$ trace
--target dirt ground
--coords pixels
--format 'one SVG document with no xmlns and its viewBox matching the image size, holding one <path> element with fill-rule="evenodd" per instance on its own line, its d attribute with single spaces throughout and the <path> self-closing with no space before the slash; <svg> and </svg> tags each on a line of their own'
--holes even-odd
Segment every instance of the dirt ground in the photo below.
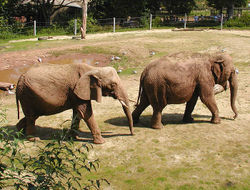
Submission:
<svg viewBox="0 0 250 190">
<path fill-rule="evenodd" d="M 196 52 L 203 52 L 226 51 L 231 54 L 239 71 L 238 79 L 239 83 L 238 97 L 236 103 L 239 113 L 237 120 L 232 120 L 233 113 L 230 107 L 230 91 L 223 92 L 215 96 L 222 120 L 221 124 L 214 125 L 210 123 L 211 113 L 199 100 L 193 113 L 195 122 L 191 124 L 185 124 L 181 122 L 185 106 L 184 104 L 167 106 L 163 112 L 163 120 L 164 128 L 160 130 L 154 130 L 149 127 L 152 110 L 149 106 L 142 114 L 139 124 L 135 124 L 135 136 L 130 136 L 126 119 L 119 103 L 111 98 L 104 98 L 101 104 L 93 102 L 93 108 L 96 118 L 106 142 L 105 144 L 93 146 L 95 150 L 91 152 L 90 158 L 101 158 L 101 167 L 98 176 L 105 176 L 112 184 L 106 189 L 226 189 L 230 188 L 239 189 L 250 189 L 250 125 L 250 31 L 224 31 L 184 32 L 172 32 L 168 30 L 157 30 L 149 32 L 132 32 L 117 34 L 90 35 L 85 42 L 65 43 L 59 47 L 44 47 L 40 49 L 33 49 L 10 52 L 0 52 L 0 70 L 2 70 L 20 65 L 37 63 L 39 58 L 47 61 L 53 52 L 84 48 L 86 46 L 104 47 L 110 50 L 114 50 L 129 57 L 128 62 L 138 70 L 138 74 L 120 75 L 129 95 L 129 99 L 137 100 L 140 73 L 147 63 L 164 55 L 185 50 Z M 37 130 L 41 139 L 46 140 L 52 138 L 48 134 L 55 133 L 61 130 L 60 124 L 67 119 L 71 119 L 71 111 L 66 111 L 57 115 L 39 118 L 37 122 Z M 16 114 L 15 100 L 14 96 L 1 95 L 0 101 L 7 110 L 7 118 L 9 122 L 2 127 L 14 128 L 17 121 Z M 90 132 L 82 121 L 81 125 L 82 131 L 81 135 L 83 142 L 92 142 Z M 98 54 L 93 54 L 97 62 L 101 62 L 105 65 L 110 62 L 110 55 Z M 66 58 L 69 54 L 59 56 L 52 59 Z M 150 55 L 153 50 L 157 54 L 154 56 Z M 73 57 L 80 56 L 77 52 Z M 134 104 L 131 101 L 131 110 Z M 63 124 L 68 127 L 69 123 Z"/>
</svg>

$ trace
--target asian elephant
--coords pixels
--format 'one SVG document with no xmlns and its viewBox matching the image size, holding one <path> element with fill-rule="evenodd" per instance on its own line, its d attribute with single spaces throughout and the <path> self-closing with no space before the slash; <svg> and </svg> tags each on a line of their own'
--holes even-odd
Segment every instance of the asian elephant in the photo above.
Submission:
<svg viewBox="0 0 250 190">
<path fill-rule="evenodd" d="M 151 121 L 151 127 L 157 129 L 162 128 L 161 117 L 162 119 L 162 111 L 167 104 L 177 104 L 186 103 L 186 107 L 183 119 L 184 122 L 193 122 L 191 114 L 196 104 L 198 97 L 200 97 L 201 101 L 205 104 L 212 114 L 211 123 L 220 123 L 219 112 L 215 100 L 214 88 L 215 84 L 220 84 L 226 91 L 227 87 L 227 82 L 229 80 L 231 96 L 231 108 L 235 114 L 234 118 L 236 118 L 238 114 L 235 104 L 238 86 L 236 72 L 230 56 L 225 53 L 203 54 L 195 53 L 191 54 L 181 53 L 177 53 L 172 55 L 164 57 L 147 65 L 143 72 L 142 72 L 140 80 L 139 93 L 136 107 L 132 114 L 134 123 L 138 122 L 140 116 L 144 109 L 150 105 L 153 107 L 153 115 Z"/>
<path fill-rule="evenodd" d="M 111 67 L 95 67 L 85 64 L 76 63 L 78 64 L 67 64 L 63 65 L 49 64 L 45 64 L 30 68 L 27 72 L 21 75 L 18 81 L 16 89 L 16 100 L 18 112 L 18 120 L 19 118 L 19 100 L 25 117 L 17 123 L 17 129 L 19 130 L 23 129 L 27 136 L 34 135 L 35 133 L 35 121 L 40 116 L 55 114 L 69 109 L 73 109 L 73 114 L 71 126 L 71 129 L 78 129 L 80 120 L 81 118 L 85 121 L 91 132 L 95 143 L 100 144 L 105 142 L 101 134 L 101 132 L 94 118 L 91 103 L 91 99 L 101 103 L 102 96 L 109 96 L 119 100 L 127 117 L 131 134 L 133 134 L 133 124 L 132 117 L 129 106 L 128 96 L 115 69 Z M 30 140 L 34 140 L 37 138 L 32 137 L 28 138 Z"/>
</svg>

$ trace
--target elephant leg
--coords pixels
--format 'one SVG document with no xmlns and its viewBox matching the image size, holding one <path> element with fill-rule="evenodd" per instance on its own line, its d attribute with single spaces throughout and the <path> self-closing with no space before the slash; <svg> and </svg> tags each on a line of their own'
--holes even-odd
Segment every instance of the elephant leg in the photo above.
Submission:
<svg viewBox="0 0 250 190">
<path fill-rule="evenodd" d="M 80 119 L 77 113 L 77 110 L 75 109 L 73 109 L 73 113 L 71 125 L 71 130 L 70 134 L 71 132 L 70 136 L 74 138 L 76 138 L 77 134 L 76 130 L 79 130 Z"/>
<path fill-rule="evenodd" d="M 16 125 L 16 127 L 18 131 L 22 131 L 23 134 L 27 133 L 25 132 L 26 126 L 26 117 L 22 118 Z"/>
<path fill-rule="evenodd" d="M 193 121 L 193 119 L 191 115 L 197 102 L 198 98 L 198 93 L 196 89 L 191 99 L 187 102 L 185 112 L 183 118 L 183 122 L 188 123 L 192 123 Z"/>
<path fill-rule="evenodd" d="M 161 121 L 162 119 L 162 110 L 163 110 L 162 108 L 154 107 L 153 108 L 153 115 L 151 119 L 151 124 L 152 128 L 156 129 L 160 129 L 163 128 L 163 125 Z"/>
<path fill-rule="evenodd" d="M 30 117 L 26 117 L 26 128 L 25 133 L 27 137 L 28 140 L 31 141 L 40 140 L 40 138 L 38 137 L 34 137 L 35 133 L 35 122 L 38 117 L 34 116 L 28 116 Z"/>
<path fill-rule="evenodd" d="M 101 144 L 105 142 L 105 141 L 101 135 L 101 133 L 100 129 L 97 124 L 95 120 L 94 115 L 92 109 L 91 103 L 89 101 L 89 103 L 81 105 L 80 104 L 77 108 L 78 113 L 79 113 L 86 123 L 92 134 L 93 138 L 95 144 Z"/>
<path fill-rule="evenodd" d="M 212 95 L 207 96 L 203 94 L 201 94 L 201 98 L 200 96 L 202 102 L 205 104 L 212 114 L 211 122 L 216 124 L 220 123 L 219 111 L 215 101 L 215 99 L 213 91 L 210 94 Z"/>
<path fill-rule="evenodd" d="M 134 123 L 138 123 L 139 119 L 139 118 L 141 114 L 150 104 L 147 98 L 145 93 L 143 92 L 141 96 L 139 105 L 136 108 L 133 112 L 132 114 L 133 120 Z"/>
</svg>

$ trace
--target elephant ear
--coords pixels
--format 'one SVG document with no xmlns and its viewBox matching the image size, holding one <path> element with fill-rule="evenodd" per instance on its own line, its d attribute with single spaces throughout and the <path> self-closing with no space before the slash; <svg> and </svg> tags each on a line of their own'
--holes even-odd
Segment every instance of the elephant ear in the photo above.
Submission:
<svg viewBox="0 0 250 190">
<path fill-rule="evenodd" d="M 212 67 L 212 72 L 216 82 L 217 84 L 221 79 L 221 78 L 224 68 L 223 70 L 224 65 L 223 62 L 224 64 L 224 59 L 218 59 L 214 61 Z"/>
<path fill-rule="evenodd" d="M 99 79 L 96 72 L 89 72 L 81 76 L 76 85 L 74 89 L 74 92 L 80 99 L 85 100 L 95 100 L 100 103 L 101 102 L 102 92 L 102 91 Z"/>
</svg>

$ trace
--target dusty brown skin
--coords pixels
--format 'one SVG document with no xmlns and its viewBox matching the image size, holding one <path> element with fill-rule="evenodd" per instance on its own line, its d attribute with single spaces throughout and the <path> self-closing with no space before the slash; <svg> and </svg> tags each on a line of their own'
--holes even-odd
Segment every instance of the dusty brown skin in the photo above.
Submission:
<svg viewBox="0 0 250 190">
<path fill-rule="evenodd" d="M 179 104 L 187 102 L 183 120 L 185 122 L 193 122 L 193 118 L 191 116 L 193 110 L 199 97 L 211 112 L 212 116 L 211 123 L 220 123 L 219 112 L 216 103 L 213 89 L 215 84 L 220 84 L 226 91 L 227 83 L 229 80 L 231 96 L 231 105 L 232 109 L 235 114 L 234 118 L 237 118 L 237 110 L 235 106 L 235 101 L 238 87 L 235 69 L 232 63 L 232 59 L 228 54 L 222 53 L 216 53 L 212 55 L 202 54 L 197 54 L 187 55 L 184 53 L 179 53 L 166 57 L 160 59 L 160 60 L 153 62 L 146 67 L 141 75 L 138 100 L 136 109 L 132 112 L 133 119 L 135 123 L 138 122 L 140 116 L 144 109 L 150 105 L 153 107 L 153 115 L 151 121 L 151 127 L 157 129 L 162 128 L 161 118 L 162 116 L 162 111 L 167 104 Z"/>
<path fill-rule="evenodd" d="M 133 125 L 132 116 L 129 107 L 129 103 L 126 92 L 123 87 L 115 69 L 111 67 L 93 67 L 86 64 L 51 65 L 47 64 L 30 68 L 25 74 L 20 76 L 16 89 L 16 99 L 18 111 L 18 119 L 19 117 L 19 107 L 18 102 L 20 101 L 25 117 L 17 123 L 17 129 L 19 130 L 23 129 L 27 136 L 34 135 L 35 133 L 35 121 L 39 116 L 56 114 L 68 109 L 73 109 L 73 117 L 71 127 L 73 129 L 79 129 L 79 125 L 80 119 L 84 119 L 84 120 L 91 131 L 95 143 L 100 144 L 105 142 L 101 135 L 101 132 L 95 120 L 91 105 L 91 100 L 95 100 L 100 103 L 102 96 L 109 96 L 119 100 L 128 119 L 131 133 L 133 135 Z M 34 138 L 29 138 L 30 140 L 34 140 Z"/>
</svg>

